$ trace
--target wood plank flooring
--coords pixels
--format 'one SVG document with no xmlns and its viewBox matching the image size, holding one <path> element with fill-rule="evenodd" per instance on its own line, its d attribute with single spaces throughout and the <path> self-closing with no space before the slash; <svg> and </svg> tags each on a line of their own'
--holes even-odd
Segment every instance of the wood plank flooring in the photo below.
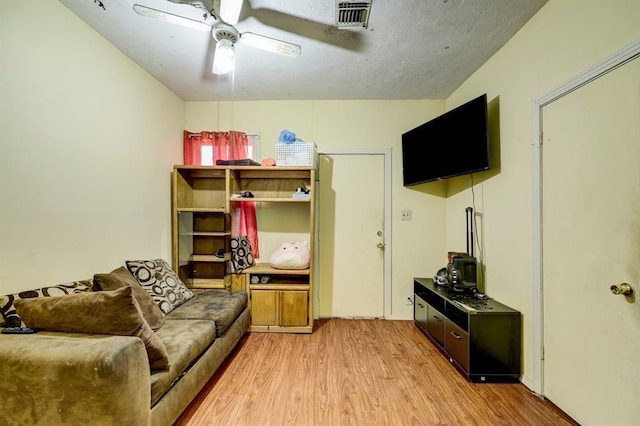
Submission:
<svg viewBox="0 0 640 426">
<path fill-rule="evenodd" d="M 282 334 L 250 333 L 175 423 L 179 425 L 475 425 L 577 425 L 550 403 L 539 398 L 521 384 L 469 384 L 414 325 L 411 321 L 328 319 L 316 321 L 314 334 Z"/>
</svg>

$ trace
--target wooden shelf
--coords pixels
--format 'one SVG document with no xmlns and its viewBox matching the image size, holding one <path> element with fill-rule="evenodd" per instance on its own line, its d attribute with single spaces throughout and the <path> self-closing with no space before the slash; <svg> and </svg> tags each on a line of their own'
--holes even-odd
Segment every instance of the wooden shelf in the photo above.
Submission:
<svg viewBox="0 0 640 426">
<path fill-rule="evenodd" d="M 254 266 L 244 270 L 243 273 L 247 274 L 274 275 L 310 275 L 310 269 L 302 269 L 298 270 L 290 269 L 278 269 L 271 267 L 269 263 L 259 263 Z"/>
<path fill-rule="evenodd" d="M 180 207 L 176 209 L 176 210 L 178 214 L 183 213 L 224 213 L 226 212 L 225 207 L 203 207 L 205 208 L 199 207 Z"/>
<path fill-rule="evenodd" d="M 214 255 L 194 254 L 193 254 L 189 257 L 190 261 L 197 262 L 222 262 L 229 261 L 231 257 L 230 253 L 225 253 L 223 258 Z"/>
<path fill-rule="evenodd" d="M 225 279 L 209 279 L 197 278 L 193 278 L 188 280 L 188 287 L 192 288 L 201 289 L 223 289 L 227 288 L 226 284 Z"/>
<path fill-rule="evenodd" d="M 279 197 L 277 198 L 273 197 L 267 198 L 235 198 L 233 197 L 228 200 L 231 202 L 267 202 L 290 203 L 310 203 L 312 199 L 308 198 L 303 199 L 299 198 L 283 198 Z"/>
<path fill-rule="evenodd" d="M 299 284 L 293 284 L 271 283 L 265 284 L 250 284 L 250 289 L 253 290 L 292 290 L 309 291 L 309 285 L 301 283 Z"/>
<path fill-rule="evenodd" d="M 229 236 L 231 235 L 230 231 L 197 231 L 193 232 L 182 232 L 178 235 L 183 236 L 193 236 L 214 237 L 220 237 Z"/>
</svg>

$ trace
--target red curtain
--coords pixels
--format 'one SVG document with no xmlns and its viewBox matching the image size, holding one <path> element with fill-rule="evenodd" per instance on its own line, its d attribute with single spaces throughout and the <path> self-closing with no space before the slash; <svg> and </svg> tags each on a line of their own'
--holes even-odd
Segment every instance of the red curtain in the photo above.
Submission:
<svg viewBox="0 0 640 426">
<path fill-rule="evenodd" d="M 249 147 L 247 135 L 243 132 L 236 131 L 222 132 L 205 131 L 198 133 L 192 133 L 185 130 L 183 137 L 184 165 L 196 165 L 211 164 L 215 165 L 217 160 L 237 160 L 249 158 Z M 256 214 L 256 207 L 254 202 L 243 202 L 233 202 L 232 231 L 232 236 L 247 236 L 252 248 L 254 257 L 259 258 L 258 238 Z M 202 158 L 204 146 L 211 146 L 212 158 Z"/>
<path fill-rule="evenodd" d="M 212 158 L 208 158 L 208 162 L 214 165 L 216 160 L 236 160 L 249 158 L 248 150 L 249 146 L 247 135 L 243 132 L 234 131 L 224 132 L 213 132 L 205 131 L 198 133 L 192 133 L 184 130 L 183 142 L 184 152 L 184 163 L 187 165 L 199 165 L 206 164 L 205 158 L 202 158 L 202 148 L 206 146 L 211 146 Z"/>
</svg>

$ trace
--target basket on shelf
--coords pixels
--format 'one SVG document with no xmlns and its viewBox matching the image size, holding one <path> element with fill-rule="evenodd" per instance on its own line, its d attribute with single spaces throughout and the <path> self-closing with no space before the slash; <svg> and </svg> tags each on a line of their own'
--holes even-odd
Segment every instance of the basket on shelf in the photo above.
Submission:
<svg viewBox="0 0 640 426">
<path fill-rule="evenodd" d="M 278 142 L 276 144 L 276 166 L 315 166 L 316 152 L 316 145 L 312 142 L 297 141 L 292 143 Z"/>
</svg>

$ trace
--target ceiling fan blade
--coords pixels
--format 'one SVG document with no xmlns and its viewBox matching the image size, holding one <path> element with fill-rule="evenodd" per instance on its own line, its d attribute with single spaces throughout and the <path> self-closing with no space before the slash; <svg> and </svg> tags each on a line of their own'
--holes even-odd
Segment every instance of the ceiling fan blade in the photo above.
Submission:
<svg viewBox="0 0 640 426">
<path fill-rule="evenodd" d="M 159 10 L 140 5 L 141 4 L 133 4 L 133 10 L 139 15 L 153 18 L 190 28 L 197 29 L 203 31 L 211 31 L 211 26 L 203 22 L 184 17 Z"/>
<path fill-rule="evenodd" d="M 248 32 L 242 33 L 240 39 L 244 44 L 270 52 L 290 57 L 298 57 L 301 53 L 301 46 L 291 43 L 260 35 Z"/>
<path fill-rule="evenodd" d="M 247 3 L 244 12 L 266 25 L 291 33 L 349 50 L 354 51 L 358 51 L 362 50 L 364 42 L 363 32 L 338 30 L 335 26 L 305 18 L 291 15 L 276 10 L 265 8 L 251 8 L 251 4 Z"/>
<path fill-rule="evenodd" d="M 220 16 L 222 20 L 226 23 L 233 25 L 237 24 L 239 19 L 240 13 L 242 8 L 243 0 L 221 0 L 220 9 Z"/>
</svg>

